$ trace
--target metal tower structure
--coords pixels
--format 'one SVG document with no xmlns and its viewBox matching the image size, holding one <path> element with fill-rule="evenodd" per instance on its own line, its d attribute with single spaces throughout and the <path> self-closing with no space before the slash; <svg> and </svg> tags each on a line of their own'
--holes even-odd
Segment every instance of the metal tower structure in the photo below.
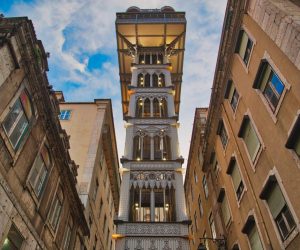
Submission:
<svg viewBox="0 0 300 250">
<path fill-rule="evenodd" d="M 124 155 L 121 160 L 122 164 L 122 178 L 120 204 L 118 218 L 114 221 L 117 225 L 116 244 L 116 249 L 137 250 L 147 249 L 158 250 L 178 250 L 189 249 L 188 238 L 188 224 L 184 194 L 182 170 L 183 158 L 179 154 L 178 124 L 185 40 L 186 21 L 184 12 L 176 12 L 172 7 L 166 6 L 160 9 L 141 9 L 137 7 L 131 7 L 125 12 L 117 14 L 116 29 L 122 100 L 123 117 L 126 122 L 126 138 Z"/>
</svg>

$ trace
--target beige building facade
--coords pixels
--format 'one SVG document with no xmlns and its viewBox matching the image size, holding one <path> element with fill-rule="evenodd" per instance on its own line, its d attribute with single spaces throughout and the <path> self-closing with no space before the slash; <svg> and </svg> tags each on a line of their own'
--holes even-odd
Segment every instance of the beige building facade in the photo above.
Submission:
<svg viewBox="0 0 300 250">
<path fill-rule="evenodd" d="M 47 55 L 40 40 L 37 40 L 32 23 L 27 17 L 15 18 L 6 18 L 0 17 L 0 249 L 85 249 L 84 237 L 89 234 L 89 229 L 84 216 L 84 212 L 76 188 L 77 167 L 71 159 L 68 151 L 69 147 L 67 135 L 60 125 L 58 117 L 59 107 L 53 91 L 47 80 Z"/>
<path fill-rule="evenodd" d="M 206 119 L 201 122 L 196 112 L 195 121 L 185 185 L 189 216 L 193 222 L 190 231 L 194 238 L 190 243 L 191 249 L 196 249 L 200 243 L 212 249 L 217 249 L 217 245 L 226 242 L 227 249 L 300 249 L 299 223 L 300 215 L 299 189 L 300 171 L 299 167 L 300 145 L 300 43 L 299 37 L 300 25 L 299 21 L 300 9 L 298 1 L 264 0 L 228 1 L 210 102 Z M 202 139 L 201 125 L 205 127 Z M 219 240 L 206 240 L 201 238 L 214 238 Z"/>
<path fill-rule="evenodd" d="M 120 183 L 119 166 L 114 126 L 111 102 L 109 99 L 97 99 L 93 102 L 65 102 L 64 98 L 61 92 L 55 92 L 60 102 L 60 120 L 63 127 L 70 138 L 70 154 L 72 159 L 78 164 L 77 189 L 81 200 L 84 206 L 86 219 L 89 223 L 90 235 L 86 243 L 88 249 L 102 249 L 104 250 L 115 249 L 114 242 L 111 235 L 115 232 L 114 217 L 118 210 L 119 204 Z"/>
</svg>

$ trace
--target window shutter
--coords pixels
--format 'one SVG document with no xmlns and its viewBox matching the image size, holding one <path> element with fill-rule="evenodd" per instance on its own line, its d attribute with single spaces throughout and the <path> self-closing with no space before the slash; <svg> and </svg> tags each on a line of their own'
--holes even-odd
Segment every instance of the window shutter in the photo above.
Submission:
<svg viewBox="0 0 300 250">
<path fill-rule="evenodd" d="M 268 62 L 265 59 L 261 60 L 255 79 L 255 80 L 253 84 L 253 88 L 256 89 L 257 89 L 261 88 L 261 84 L 265 75 L 266 69 L 268 65 Z"/>
<path fill-rule="evenodd" d="M 244 31 L 242 30 L 240 30 L 239 33 L 237 42 L 235 50 L 235 53 L 238 53 L 239 51 L 240 46 Z"/>
<path fill-rule="evenodd" d="M 259 250 L 263 250 L 262 244 L 260 239 L 258 231 L 256 226 L 255 225 L 251 231 L 250 231 L 249 235 L 248 235 L 251 247 L 251 249 Z"/>
<path fill-rule="evenodd" d="M 272 215 L 274 219 L 278 216 L 281 210 L 282 210 L 286 203 L 282 193 L 278 184 L 279 183 L 276 183 L 273 188 L 268 197 L 267 198 L 267 202 Z"/>
<path fill-rule="evenodd" d="M 217 133 L 217 135 L 220 135 L 221 131 L 223 127 L 223 122 L 221 119 L 218 124 Z"/>
<path fill-rule="evenodd" d="M 232 86 L 232 80 L 228 80 L 227 83 L 225 91 L 224 98 L 227 99 L 229 98 L 229 96 Z"/>
<path fill-rule="evenodd" d="M 286 144 L 286 148 L 295 150 L 295 151 L 299 157 L 300 155 L 300 115 L 298 115 L 298 117 L 294 126 L 290 134 Z"/>
<path fill-rule="evenodd" d="M 247 34 L 244 30 L 243 32 L 243 35 L 241 41 L 239 49 L 239 55 L 240 55 L 243 60 L 244 58 L 244 56 L 246 51 L 248 40 L 249 39 Z"/>
<path fill-rule="evenodd" d="M 229 223 L 230 217 L 230 211 L 229 213 L 228 203 L 226 198 L 224 195 L 223 200 L 221 204 L 222 215 L 224 220 L 224 224 L 227 225 Z"/>
<path fill-rule="evenodd" d="M 254 160 L 255 157 L 260 145 L 260 142 L 254 129 L 249 121 L 245 130 L 244 139 L 246 145 L 248 150 L 248 152 L 252 160 Z"/>
<path fill-rule="evenodd" d="M 240 173 L 236 163 L 235 161 L 231 175 L 235 191 L 237 190 L 241 181 L 242 181 Z"/>
</svg>

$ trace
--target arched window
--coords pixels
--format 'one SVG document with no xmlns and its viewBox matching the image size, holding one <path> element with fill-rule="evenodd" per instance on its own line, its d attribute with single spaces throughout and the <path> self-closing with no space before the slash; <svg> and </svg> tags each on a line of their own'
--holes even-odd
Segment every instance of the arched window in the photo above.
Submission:
<svg viewBox="0 0 300 250">
<path fill-rule="evenodd" d="M 158 61 L 157 55 L 158 54 L 152 54 L 152 64 L 157 64 L 157 59 Z"/>
<path fill-rule="evenodd" d="M 163 138 L 163 160 L 167 160 L 171 159 L 171 150 L 170 137 L 167 135 L 166 134 Z"/>
<path fill-rule="evenodd" d="M 161 117 L 168 117 L 167 101 L 165 99 L 161 99 L 159 105 L 160 105 L 160 109 Z"/>
<path fill-rule="evenodd" d="M 156 135 L 155 137 L 154 135 L 154 160 L 162 160 L 162 140 L 160 136 Z"/>
<path fill-rule="evenodd" d="M 144 104 L 144 108 L 143 117 L 150 117 L 151 115 L 151 111 L 150 107 L 151 103 L 149 99 L 147 99 L 149 98 L 145 99 Z"/>
<path fill-rule="evenodd" d="M 146 54 L 145 57 L 145 64 L 150 64 L 150 54 Z"/>
<path fill-rule="evenodd" d="M 136 112 L 135 116 L 139 118 L 143 117 L 142 116 L 143 110 L 143 101 L 140 97 L 138 100 L 137 98 L 136 105 Z"/>
<path fill-rule="evenodd" d="M 154 98 L 153 101 L 153 117 L 160 117 L 160 109 L 159 100 L 156 98 Z"/>
<path fill-rule="evenodd" d="M 148 136 L 144 136 L 143 139 L 143 160 L 150 160 L 151 152 L 151 138 Z"/>
<path fill-rule="evenodd" d="M 158 78 L 157 74 L 154 73 L 152 76 L 152 83 L 153 87 L 158 87 Z"/>
<path fill-rule="evenodd" d="M 138 76 L 138 80 L 137 87 L 144 87 L 144 77 L 142 73 L 141 72 Z"/>
<path fill-rule="evenodd" d="M 145 83 L 145 87 L 150 87 L 150 74 L 147 73 L 145 76 L 145 80 L 144 78 Z"/>
<path fill-rule="evenodd" d="M 165 77 L 163 73 L 161 73 L 160 75 L 159 73 L 158 82 L 158 87 L 165 87 Z"/>
<path fill-rule="evenodd" d="M 139 57 L 139 63 L 141 64 L 145 64 L 145 55 L 144 54 L 140 54 Z"/>
<path fill-rule="evenodd" d="M 158 54 L 158 57 L 157 64 L 163 64 L 163 55 L 162 54 Z"/>
<path fill-rule="evenodd" d="M 142 148 L 141 141 L 141 137 L 138 135 L 136 135 L 133 139 L 133 157 L 132 155 L 133 160 L 140 160 L 141 158 L 141 146 Z"/>
</svg>

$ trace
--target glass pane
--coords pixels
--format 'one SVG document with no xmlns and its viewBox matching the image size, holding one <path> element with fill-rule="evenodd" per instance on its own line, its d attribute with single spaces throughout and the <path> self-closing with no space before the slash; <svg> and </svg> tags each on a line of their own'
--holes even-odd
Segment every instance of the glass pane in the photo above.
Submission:
<svg viewBox="0 0 300 250">
<path fill-rule="evenodd" d="M 268 81 L 269 81 L 270 75 L 272 71 L 271 67 L 269 66 L 271 65 L 267 65 L 264 71 L 263 72 L 263 76 L 262 80 L 260 84 L 260 90 L 263 91 L 264 91 L 265 88 Z"/>
<path fill-rule="evenodd" d="M 37 179 L 37 177 L 40 171 L 40 169 L 43 164 L 43 162 L 39 154 L 38 154 L 34 162 L 32 167 L 30 179 L 29 178 L 30 183 L 32 186 L 33 187 L 34 187 Z"/>
<path fill-rule="evenodd" d="M 230 90 L 228 96 L 228 100 L 232 101 L 230 100 L 232 99 L 234 92 L 235 88 L 233 82 L 231 82 Z"/>
<path fill-rule="evenodd" d="M 20 99 L 22 103 L 22 105 L 26 114 L 27 117 L 30 121 L 30 119 L 32 116 L 32 109 L 31 102 L 28 95 L 27 94 L 25 90 L 23 90 L 20 96 Z"/>
<path fill-rule="evenodd" d="M 276 218 L 281 211 L 285 205 L 286 203 L 279 186 L 277 183 L 273 188 L 268 197 L 267 200 L 268 205 L 273 218 Z"/>
<path fill-rule="evenodd" d="M 43 164 L 40 171 L 37 182 L 36 181 L 35 190 L 37 195 L 40 196 L 42 190 L 44 185 L 47 174 L 47 170 L 44 164 Z"/>
<path fill-rule="evenodd" d="M 289 232 L 289 231 L 286 224 L 284 219 L 281 213 L 276 219 L 277 226 L 281 235 L 282 239 L 284 239 L 288 236 Z"/>
<path fill-rule="evenodd" d="M 237 91 L 235 89 L 233 96 L 231 100 L 231 106 L 234 112 L 236 109 L 239 98 L 239 95 Z"/>
<path fill-rule="evenodd" d="M 12 225 L 8 233 L 7 237 L 4 241 L 3 245 L 2 246 L 2 250 L 17 250 L 21 249 L 23 241 L 24 241 L 23 237 L 21 236 L 19 232 L 14 225 Z"/>
<path fill-rule="evenodd" d="M 248 64 L 252 48 L 253 42 L 249 39 L 248 38 L 247 46 L 245 52 L 244 58 L 243 58 L 246 65 Z"/>
<path fill-rule="evenodd" d="M 26 117 L 25 117 L 24 113 L 23 113 L 14 129 L 10 135 L 9 138 L 14 148 L 16 148 L 17 147 L 20 140 L 23 135 L 27 130 L 28 126 L 28 122 Z"/>
<path fill-rule="evenodd" d="M 6 117 L 3 123 L 3 126 L 7 134 L 10 134 L 13 126 L 16 121 L 21 113 L 23 112 L 21 104 L 19 99 L 18 99 Z"/>
<path fill-rule="evenodd" d="M 283 211 L 284 216 L 287 222 L 290 229 L 290 232 L 296 225 L 294 219 L 288 207 L 289 206 L 286 206 Z"/>
</svg>

